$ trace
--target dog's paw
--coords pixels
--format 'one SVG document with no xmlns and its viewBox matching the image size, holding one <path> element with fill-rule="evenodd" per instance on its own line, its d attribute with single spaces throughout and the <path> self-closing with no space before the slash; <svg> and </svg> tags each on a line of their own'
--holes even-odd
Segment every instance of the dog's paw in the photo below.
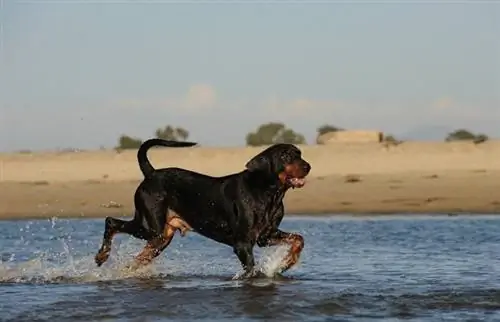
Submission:
<svg viewBox="0 0 500 322">
<path fill-rule="evenodd" d="M 98 267 L 100 267 L 109 257 L 110 252 L 108 251 L 99 251 L 96 255 L 94 259 Z"/>
<path fill-rule="evenodd" d="M 253 270 L 246 271 L 238 274 L 233 277 L 233 280 L 244 280 L 256 278 L 263 278 L 267 276 L 261 271 L 257 269 L 253 269 Z"/>
</svg>

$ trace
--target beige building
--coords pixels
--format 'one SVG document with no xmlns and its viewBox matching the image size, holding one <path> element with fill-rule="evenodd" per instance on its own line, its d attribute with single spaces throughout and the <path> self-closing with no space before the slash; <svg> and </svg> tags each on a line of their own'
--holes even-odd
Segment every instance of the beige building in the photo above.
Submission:
<svg viewBox="0 0 500 322">
<path fill-rule="evenodd" d="M 340 131 L 328 132 L 318 137 L 317 142 L 319 144 L 337 143 L 346 142 L 358 142 L 362 143 L 375 142 L 383 142 L 383 133 L 379 131 L 359 130 L 342 130 Z"/>
</svg>

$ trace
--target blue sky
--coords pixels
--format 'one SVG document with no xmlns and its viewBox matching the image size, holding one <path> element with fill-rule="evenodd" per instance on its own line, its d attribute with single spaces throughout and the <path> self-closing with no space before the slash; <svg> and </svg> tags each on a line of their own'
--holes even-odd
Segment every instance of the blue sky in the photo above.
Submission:
<svg viewBox="0 0 500 322">
<path fill-rule="evenodd" d="M 0 15 L 2 25 L 0 115 L 0 150 L 112 147 L 121 133 L 146 138 L 152 136 L 156 128 L 169 124 L 188 128 L 192 139 L 204 145 L 234 146 L 243 144 L 245 135 L 263 122 L 282 121 L 312 141 L 317 127 L 325 122 L 347 128 L 376 129 L 402 136 L 410 132 L 424 137 L 428 129 L 465 127 L 500 138 L 500 4 L 495 2 L 459 2 L 421 3 L 417 1 L 371 2 L 287 2 L 206 2 L 202 4 L 161 1 L 133 4 L 129 2 L 100 4 L 78 1 L 26 1 L 4 0 Z"/>
</svg>

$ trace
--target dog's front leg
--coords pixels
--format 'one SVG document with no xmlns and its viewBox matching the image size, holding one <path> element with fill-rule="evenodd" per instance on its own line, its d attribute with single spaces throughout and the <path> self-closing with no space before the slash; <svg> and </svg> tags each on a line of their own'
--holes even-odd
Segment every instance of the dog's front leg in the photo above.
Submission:
<svg viewBox="0 0 500 322">
<path fill-rule="evenodd" d="M 297 263 L 300 257 L 302 251 L 304 247 L 304 238 L 300 235 L 296 233 L 292 233 L 284 232 L 280 230 L 275 230 L 268 238 L 264 239 L 260 239 L 257 243 L 259 247 L 264 247 L 276 245 L 289 245 L 290 247 L 289 251 L 287 255 L 284 259 L 282 265 L 282 269 L 281 273 L 285 272 Z"/>
<path fill-rule="evenodd" d="M 235 254 L 236 254 L 242 265 L 244 270 L 244 274 L 240 277 L 247 278 L 254 277 L 257 273 L 255 270 L 255 262 L 253 252 L 253 245 L 248 242 L 240 242 L 235 244 L 233 249 Z"/>
</svg>

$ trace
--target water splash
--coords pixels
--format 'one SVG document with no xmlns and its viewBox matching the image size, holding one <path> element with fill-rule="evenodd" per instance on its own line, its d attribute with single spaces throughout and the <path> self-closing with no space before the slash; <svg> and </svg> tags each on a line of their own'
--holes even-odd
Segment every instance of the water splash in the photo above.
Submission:
<svg viewBox="0 0 500 322">
<path fill-rule="evenodd" d="M 133 258 L 144 246 L 137 240 L 129 239 L 124 242 L 116 241 L 110 260 L 100 268 L 94 262 L 94 253 L 88 240 L 79 239 L 77 234 L 74 242 L 72 233 L 80 233 L 69 225 L 67 221 L 61 221 L 56 217 L 52 217 L 44 224 L 33 225 L 31 221 L 19 228 L 19 233 L 13 232 L 10 237 L 17 251 L 3 253 L 0 262 L 0 283 L 58 283 L 62 282 L 79 283 L 123 279 L 131 277 L 153 276 L 157 274 L 155 264 L 133 270 L 126 268 L 133 262 Z M 48 241 L 51 245 L 50 248 L 39 247 Z M 86 250 L 82 252 L 82 247 Z M 32 253 L 28 251 L 34 249 Z"/>
<path fill-rule="evenodd" d="M 146 277 L 158 275 L 155 263 L 151 265 L 133 270 L 127 267 L 133 262 L 133 254 L 139 252 L 133 243 L 125 243 L 117 247 L 110 261 L 101 267 L 97 267 L 94 261 L 93 254 L 85 255 L 77 258 L 72 254 L 69 242 L 61 239 L 63 251 L 58 253 L 53 251 L 41 252 L 37 254 L 34 258 L 24 261 L 14 261 L 14 255 L 8 261 L 0 263 L 0 283 L 59 283 L 63 282 L 84 283 L 90 282 L 123 279 L 133 277 Z"/>
<path fill-rule="evenodd" d="M 290 248 L 288 245 L 281 245 L 273 248 L 270 248 L 264 251 L 264 254 L 258 266 L 261 272 L 268 277 L 272 277 L 281 272 L 282 268 L 282 264 Z"/>
<path fill-rule="evenodd" d="M 39 284 L 62 283 L 88 283 L 100 281 L 106 281 L 121 280 L 129 278 L 143 278 L 160 277 L 168 275 L 186 275 L 186 263 L 178 259 L 175 253 L 167 257 L 159 257 L 152 264 L 145 267 L 130 269 L 129 267 L 133 262 L 134 255 L 138 253 L 142 247 L 138 242 L 132 239 L 115 244 L 109 260 L 102 267 L 97 267 L 94 261 L 94 254 L 75 255 L 71 247 L 71 238 L 61 239 L 61 251 L 52 250 L 35 253 L 32 258 L 24 261 L 16 261 L 14 254 L 5 262 L 0 262 L 0 283 L 28 283 Z M 281 264 L 288 251 L 288 246 L 278 246 L 263 250 L 256 268 L 267 277 L 271 278 L 281 271 Z M 222 273 L 227 267 L 216 262 L 208 262 L 204 259 L 190 258 L 189 262 L 200 264 L 189 267 L 190 273 L 202 275 L 216 271 Z M 240 266 L 235 258 L 235 267 Z M 242 276 L 240 271 L 236 276 Z"/>
<path fill-rule="evenodd" d="M 278 274 L 281 273 L 283 260 L 284 260 L 289 250 L 289 245 L 280 245 L 278 246 L 270 247 L 263 250 L 263 253 L 260 259 L 256 265 L 256 270 L 261 273 L 266 277 L 270 278 L 274 277 Z M 233 277 L 233 280 L 239 280 L 243 275 L 245 271 L 241 270 Z"/>
<path fill-rule="evenodd" d="M 35 283 L 39 284 L 58 283 L 90 283 L 98 281 L 108 281 L 132 278 L 158 278 L 180 276 L 217 276 L 230 279 L 233 272 L 242 269 L 236 257 L 230 258 L 207 257 L 206 254 L 187 251 L 183 248 L 184 241 L 177 240 L 178 245 L 169 249 L 161 256 L 155 259 L 151 265 L 135 269 L 127 268 L 134 263 L 134 257 L 144 248 L 144 241 L 121 235 L 115 238 L 110 258 L 103 266 L 97 267 L 94 261 L 94 256 L 100 241 L 98 237 L 88 236 L 86 232 L 76 228 L 70 221 L 61 220 L 54 217 L 41 224 L 35 225 L 31 222 L 19 226 L 18 231 L 12 231 L 6 240 L 10 240 L 1 256 L 0 263 L 0 283 Z M 266 249 L 254 249 L 257 260 L 256 268 L 265 276 L 271 278 L 281 271 L 280 265 L 288 250 L 288 246 L 276 246 Z"/>
<path fill-rule="evenodd" d="M 50 218 L 51 226 L 52 229 L 54 229 L 57 221 L 57 217 L 54 216 Z"/>
</svg>

